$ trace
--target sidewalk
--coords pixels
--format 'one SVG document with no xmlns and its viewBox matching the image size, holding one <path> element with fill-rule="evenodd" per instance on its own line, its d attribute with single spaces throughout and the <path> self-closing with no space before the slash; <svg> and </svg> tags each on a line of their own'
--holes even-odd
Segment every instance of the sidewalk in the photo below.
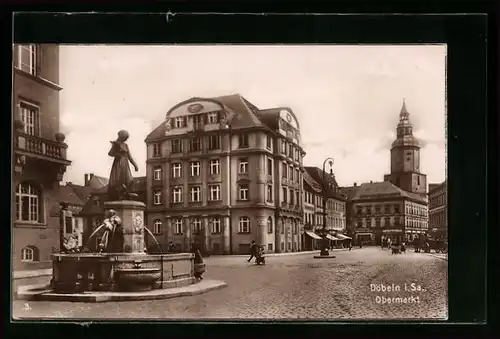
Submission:
<svg viewBox="0 0 500 339">
<path fill-rule="evenodd" d="M 267 257 L 287 256 L 300 255 L 318 255 L 320 252 L 320 250 L 316 250 L 314 251 L 305 251 L 295 252 L 273 253 L 265 253 L 263 254 Z M 235 254 L 233 255 L 212 255 L 207 258 L 209 258 L 213 257 L 214 258 L 221 258 L 228 257 L 226 258 L 235 257 L 247 257 L 250 255 L 248 254 Z M 330 253 L 335 252 L 346 251 L 350 250 L 347 248 L 340 248 L 342 249 L 337 249 L 329 250 Z M 354 246 L 352 249 L 354 250 Z"/>
</svg>

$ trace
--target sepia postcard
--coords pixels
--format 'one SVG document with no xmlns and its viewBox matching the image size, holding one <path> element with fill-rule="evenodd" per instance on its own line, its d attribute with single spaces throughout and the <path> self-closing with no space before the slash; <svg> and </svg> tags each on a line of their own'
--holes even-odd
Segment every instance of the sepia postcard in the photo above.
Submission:
<svg viewBox="0 0 500 339">
<path fill-rule="evenodd" d="M 448 316 L 448 250 L 446 140 L 446 44 L 379 45 L 141 45 L 13 44 L 13 55 L 12 312 L 14 320 L 188 320 L 446 320 Z"/>
</svg>

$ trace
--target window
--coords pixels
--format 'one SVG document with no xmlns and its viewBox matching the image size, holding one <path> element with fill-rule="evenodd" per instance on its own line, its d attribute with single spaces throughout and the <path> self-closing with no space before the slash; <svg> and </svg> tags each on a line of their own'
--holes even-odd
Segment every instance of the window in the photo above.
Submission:
<svg viewBox="0 0 500 339">
<path fill-rule="evenodd" d="M 174 187 L 172 190 L 172 199 L 173 203 L 181 203 L 183 199 L 182 198 L 182 187 Z"/>
<path fill-rule="evenodd" d="M 290 166 L 289 169 L 289 179 L 292 181 L 294 181 L 294 170 L 293 166 Z"/>
<path fill-rule="evenodd" d="M 420 176 L 417 176 L 417 185 L 420 185 Z"/>
<path fill-rule="evenodd" d="M 153 146 L 153 157 L 161 157 L 161 148 L 160 143 L 154 143 Z"/>
<path fill-rule="evenodd" d="M 218 112 L 212 112 L 208 113 L 208 123 L 211 124 L 215 124 L 219 122 L 219 116 Z"/>
<path fill-rule="evenodd" d="M 281 142 L 281 153 L 286 154 L 286 151 L 287 145 L 286 141 L 282 139 Z"/>
<path fill-rule="evenodd" d="M 182 235 L 183 233 L 183 223 L 182 219 L 178 218 L 174 220 L 174 234 L 178 235 Z"/>
<path fill-rule="evenodd" d="M 41 201 L 41 193 L 40 188 L 36 186 L 28 183 L 20 183 L 16 191 L 16 219 L 20 221 L 37 222 L 42 222 L 41 207 L 40 205 Z"/>
<path fill-rule="evenodd" d="M 218 159 L 214 159 L 210 160 L 210 174 L 213 175 L 219 174 L 220 170 L 220 160 Z"/>
<path fill-rule="evenodd" d="M 173 163 L 172 166 L 172 177 L 175 178 L 181 178 L 182 176 L 182 164 L 180 163 Z"/>
<path fill-rule="evenodd" d="M 381 219 L 379 218 L 375 218 L 375 221 L 376 227 L 380 227 L 381 225 Z"/>
<path fill-rule="evenodd" d="M 155 190 L 153 193 L 153 204 L 155 205 L 159 205 L 161 204 L 162 192 L 158 190 Z"/>
<path fill-rule="evenodd" d="M 200 176 L 200 162 L 198 161 L 193 161 L 195 162 L 190 162 L 190 175 L 193 177 Z"/>
<path fill-rule="evenodd" d="M 162 233 L 162 221 L 158 219 L 155 219 L 153 225 L 153 234 L 157 235 Z"/>
<path fill-rule="evenodd" d="M 221 149 L 220 148 L 220 135 L 210 135 L 208 138 L 209 144 L 208 146 L 209 150 Z"/>
<path fill-rule="evenodd" d="M 268 251 L 273 251 L 273 245 L 274 244 L 270 243 L 268 245 Z"/>
<path fill-rule="evenodd" d="M 193 230 L 193 234 L 198 235 L 196 234 L 200 234 L 202 226 L 202 222 L 200 218 L 193 218 L 192 223 Z"/>
<path fill-rule="evenodd" d="M 182 153 L 182 140 L 178 139 L 175 139 L 171 141 L 172 143 L 172 148 L 171 152 L 174 153 Z"/>
<path fill-rule="evenodd" d="M 250 220 L 248 217 L 244 216 L 245 217 L 240 217 L 239 221 L 238 230 L 239 233 L 250 233 Z"/>
<path fill-rule="evenodd" d="M 273 187 L 272 185 L 268 185 L 267 188 L 267 202 L 273 202 Z"/>
<path fill-rule="evenodd" d="M 238 138 L 238 142 L 239 148 L 248 148 L 249 146 L 248 134 L 246 133 L 241 133 L 243 134 L 239 134 Z"/>
<path fill-rule="evenodd" d="M 375 212 L 376 214 L 380 214 L 381 210 L 380 206 L 376 206 L 375 208 Z"/>
<path fill-rule="evenodd" d="M 296 199 L 295 201 L 297 206 L 301 205 L 300 204 L 300 198 L 299 200 L 300 195 L 298 191 L 296 191 Z"/>
<path fill-rule="evenodd" d="M 221 232 L 221 220 L 218 218 L 213 218 L 211 222 L 211 233 L 216 234 L 220 234 Z"/>
<path fill-rule="evenodd" d="M 190 187 L 190 196 L 191 202 L 200 202 L 201 200 L 201 187 L 199 186 L 193 186 L 195 187 Z"/>
<path fill-rule="evenodd" d="M 364 227 L 363 226 L 363 220 L 362 219 L 358 219 L 357 222 L 357 226 L 360 228 Z"/>
<path fill-rule="evenodd" d="M 161 166 L 155 166 L 153 170 L 153 176 L 154 180 L 161 180 L 162 173 L 162 169 Z"/>
<path fill-rule="evenodd" d="M 190 151 L 192 152 L 196 152 L 201 150 L 201 138 L 196 137 L 191 139 L 190 140 Z"/>
<path fill-rule="evenodd" d="M 273 232 L 273 221 L 272 217 L 268 217 L 267 224 L 267 232 L 270 234 L 274 233 Z"/>
<path fill-rule="evenodd" d="M 294 154 L 294 150 L 295 148 L 291 145 L 289 145 L 288 150 L 288 156 L 293 159 Z"/>
<path fill-rule="evenodd" d="M 385 205 L 384 208 L 384 210 L 385 214 L 389 214 L 390 212 L 390 206 L 389 205 Z"/>
<path fill-rule="evenodd" d="M 239 162 L 239 173 L 244 174 L 244 173 L 248 173 L 248 159 L 246 158 L 241 158 Z"/>
<path fill-rule="evenodd" d="M 390 217 L 385 217 L 384 223 L 385 227 L 389 227 L 390 225 Z"/>
<path fill-rule="evenodd" d="M 282 190 L 282 203 L 287 203 L 288 199 L 287 200 L 287 195 L 288 191 L 286 187 L 283 187 Z"/>
<path fill-rule="evenodd" d="M 268 158 L 267 161 L 267 174 L 270 176 L 274 175 L 273 174 L 273 162 L 271 158 Z"/>
<path fill-rule="evenodd" d="M 269 135 L 267 135 L 266 138 L 266 147 L 268 150 L 272 150 L 272 137 Z"/>
<path fill-rule="evenodd" d="M 174 127 L 176 128 L 180 128 L 185 127 L 186 123 L 186 121 L 185 117 L 176 117 L 174 120 Z"/>
<path fill-rule="evenodd" d="M 36 106 L 23 101 L 21 101 L 19 105 L 20 110 L 19 113 L 19 118 L 24 124 L 24 133 L 31 135 L 37 136 L 39 133 L 39 108 Z"/>
<path fill-rule="evenodd" d="M 21 261 L 26 262 L 31 262 L 38 261 L 38 250 L 36 247 L 32 246 L 25 246 L 21 251 Z"/>
<path fill-rule="evenodd" d="M 300 179 L 299 169 L 296 169 L 295 172 L 295 177 L 297 182 L 299 183 L 301 182 Z"/>
<path fill-rule="evenodd" d="M 239 200 L 249 200 L 249 185 L 247 184 L 243 184 L 239 185 Z"/>
<path fill-rule="evenodd" d="M 37 71 L 37 56 L 38 52 L 37 50 L 37 46 L 33 44 L 27 45 L 19 45 L 18 52 L 18 66 L 21 70 L 33 75 L 36 75 Z"/>
<path fill-rule="evenodd" d="M 282 162 L 282 177 L 286 179 L 288 175 L 288 166 L 285 161 L 283 164 Z"/>
<path fill-rule="evenodd" d="M 294 205 L 294 197 L 295 199 L 294 191 L 292 190 L 290 190 L 290 196 L 289 194 L 290 203 L 289 201 L 290 205 Z"/>
<path fill-rule="evenodd" d="M 220 192 L 221 190 L 220 185 L 209 185 L 209 200 L 212 201 L 219 201 L 220 199 Z"/>
</svg>

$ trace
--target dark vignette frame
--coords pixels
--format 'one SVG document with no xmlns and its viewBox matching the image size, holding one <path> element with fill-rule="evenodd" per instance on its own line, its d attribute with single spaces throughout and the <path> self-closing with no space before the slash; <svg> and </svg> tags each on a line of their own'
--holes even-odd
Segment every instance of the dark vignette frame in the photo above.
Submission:
<svg viewBox="0 0 500 339">
<path fill-rule="evenodd" d="M 488 20 L 486 15 L 370 15 L 366 16 L 292 15 L 190 15 L 177 12 L 174 5 L 157 9 L 165 13 L 171 10 L 174 15 L 156 14 L 94 14 L 71 15 L 42 13 L 20 13 L 15 18 L 14 42 L 98 43 L 271 43 L 420 43 L 448 43 L 447 81 L 449 214 L 450 235 L 449 288 L 449 321 L 462 324 L 486 321 L 486 269 L 487 187 L 497 187 L 486 182 L 491 179 L 491 169 L 487 170 L 487 136 L 492 141 L 492 135 L 487 133 L 487 73 L 486 64 Z M 293 332 L 316 335 L 339 333 L 345 329 L 352 334 L 364 329 L 386 327 L 380 322 L 352 321 L 333 328 L 327 328 L 329 324 L 312 322 L 294 325 Z M 191 334 L 205 334 L 214 329 L 221 329 L 218 325 L 180 324 L 166 323 L 162 326 L 140 328 L 143 335 L 148 332 L 157 337 L 182 332 L 184 325 Z M 56 323 L 34 324 L 28 326 L 14 323 L 16 333 L 33 334 L 41 326 L 39 333 L 53 335 L 59 332 Z M 398 327 L 400 336 L 409 327 L 419 326 L 419 332 L 443 330 L 443 322 L 426 322 L 426 328 L 415 322 L 400 322 L 392 326 Z M 288 322 L 274 322 L 278 327 L 246 322 L 245 331 L 256 333 L 262 328 L 268 334 L 292 324 Z M 71 326 L 71 336 L 88 333 L 87 328 Z M 104 333 L 111 325 L 90 326 L 93 332 Z M 6 111 L 11 111 L 10 98 L 4 101 Z M 11 65 L 6 63 L 5 75 L 12 71 Z M 4 257 L 10 267 L 10 252 Z M 62 328 L 72 325 L 58 323 Z M 11 121 L 5 121 L 4 126 L 10 126 Z M 6 52 L 11 53 L 9 41 Z M 475 225 L 472 233 L 468 225 Z M 433 12 L 442 10 L 438 5 Z M 7 166 L 6 174 L 12 173 Z M 85 10 L 107 10 L 86 8 Z M 5 114 L 1 117 L 7 119 L 9 115 Z M 234 325 L 221 322 L 227 326 Z"/>
</svg>

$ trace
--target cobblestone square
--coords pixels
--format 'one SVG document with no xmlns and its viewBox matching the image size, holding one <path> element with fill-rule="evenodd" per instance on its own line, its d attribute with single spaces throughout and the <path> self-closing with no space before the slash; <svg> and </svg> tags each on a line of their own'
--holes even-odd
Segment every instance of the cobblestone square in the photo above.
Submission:
<svg viewBox="0 0 500 339">
<path fill-rule="evenodd" d="M 34 302 L 14 301 L 13 314 L 15 318 L 116 319 L 263 319 L 315 319 L 341 320 L 358 319 L 445 319 L 447 315 L 447 257 L 415 252 L 411 251 L 396 256 L 378 247 L 368 247 L 349 251 L 338 251 L 335 259 L 319 260 L 308 254 L 268 257 L 265 267 L 246 263 L 246 258 L 241 256 L 227 257 L 211 257 L 206 259 L 208 269 L 205 277 L 226 281 L 229 287 L 201 295 L 165 300 L 99 303 L 95 304 L 61 302 Z M 381 290 L 382 286 L 397 289 L 398 285 L 401 291 L 372 291 L 376 287 Z"/>
</svg>

